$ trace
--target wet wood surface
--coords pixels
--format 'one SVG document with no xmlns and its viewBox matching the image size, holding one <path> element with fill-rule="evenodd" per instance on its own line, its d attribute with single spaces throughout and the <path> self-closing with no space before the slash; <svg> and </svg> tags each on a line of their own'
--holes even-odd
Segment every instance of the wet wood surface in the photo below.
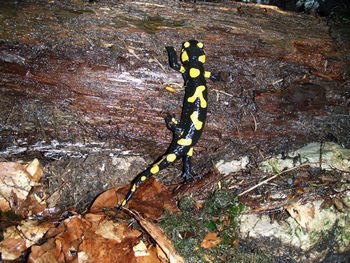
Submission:
<svg viewBox="0 0 350 263">
<path fill-rule="evenodd" d="M 287 12 L 272 7 L 234 3 L 192 3 L 161 1 L 99 1 L 92 3 L 78 1 L 52 2 L 13 3 L 9 2 L 1 3 L 0 66 L 0 151 L 2 157 L 17 156 L 22 154 L 37 155 L 55 159 L 62 155 L 79 156 L 83 153 L 100 152 L 119 154 L 145 154 L 154 159 L 167 149 L 172 137 L 163 119 L 168 111 L 180 117 L 183 95 L 182 76 L 168 67 L 165 45 L 172 45 L 179 49 L 183 40 L 196 39 L 204 42 L 207 55 L 206 69 L 213 72 L 221 72 L 225 81 L 220 83 L 208 82 L 209 91 L 209 111 L 207 124 L 202 138 L 195 149 L 202 164 L 211 164 L 210 160 L 225 156 L 240 156 L 252 151 L 252 158 L 258 160 L 269 154 L 298 146 L 310 141 L 333 140 L 349 148 L 350 140 L 348 129 L 350 125 L 349 110 L 350 104 L 348 47 L 330 37 L 328 25 L 322 18 Z M 175 88 L 177 92 L 170 92 L 167 87 Z"/>
</svg>

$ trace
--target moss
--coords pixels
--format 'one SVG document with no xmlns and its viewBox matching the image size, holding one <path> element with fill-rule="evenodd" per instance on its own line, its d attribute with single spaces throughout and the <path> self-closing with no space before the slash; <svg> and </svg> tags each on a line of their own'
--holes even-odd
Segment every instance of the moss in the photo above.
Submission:
<svg viewBox="0 0 350 263">
<path fill-rule="evenodd" d="M 182 212 L 182 216 L 180 216 L 167 212 L 165 218 L 160 223 L 168 236 L 172 240 L 177 251 L 182 254 L 186 262 L 271 262 L 269 259 L 255 252 L 248 252 L 240 251 L 238 247 L 238 235 L 239 217 L 246 206 L 238 201 L 234 194 L 226 189 L 221 189 L 214 192 L 203 205 L 199 210 L 193 197 L 184 197 L 179 203 L 179 207 Z M 216 247 L 206 249 L 200 245 L 206 235 L 213 232 L 217 233 L 221 241 Z"/>
</svg>

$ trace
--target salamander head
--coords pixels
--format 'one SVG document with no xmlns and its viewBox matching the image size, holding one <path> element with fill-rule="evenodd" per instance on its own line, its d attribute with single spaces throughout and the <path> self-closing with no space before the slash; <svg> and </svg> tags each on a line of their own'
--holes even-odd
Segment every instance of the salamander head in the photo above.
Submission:
<svg viewBox="0 0 350 263">
<path fill-rule="evenodd" d="M 198 42 L 197 40 L 190 40 L 183 43 L 182 46 L 181 54 L 180 58 L 183 65 L 196 63 L 195 64 L 199 63 L 204 64 L 205 62 L 205 55 L 203 47 L 204 46 L 202 42 Z"/>
</svg>

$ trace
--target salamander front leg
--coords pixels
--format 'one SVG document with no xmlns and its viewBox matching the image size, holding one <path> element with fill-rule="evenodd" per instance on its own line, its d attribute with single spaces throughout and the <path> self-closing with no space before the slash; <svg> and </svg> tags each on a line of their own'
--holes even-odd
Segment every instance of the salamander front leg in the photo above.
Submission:
<svg viewBox="0 0 350 263">
<path fill-rule="evenodd" d="M 167 46 L 166 49 L 168 53 L 168 55 L 170 67 L 178 71 L 179 71 L 181 66 L 180 65 L 178 62 L 178 60 L 175 48 L 171 46 Z"/>
<path fill-rule="evenodd" d="M 168 53 L 168 55 L 170 67 L 182 73 L 186 72 L 185 71 L 185 68 L 181 65 L 178 62 L 178 60 L 175 48 L 173 47 L 169 47 L 169 45 L 166 49 Z"/>
<path fill-rule="evenodd" d="M 205 72 L 204 76 L 215 82 L 221 81 L 221 75 L 219 74 L 214 74 L 208 71 L 205 71 Z"/>
</svg>

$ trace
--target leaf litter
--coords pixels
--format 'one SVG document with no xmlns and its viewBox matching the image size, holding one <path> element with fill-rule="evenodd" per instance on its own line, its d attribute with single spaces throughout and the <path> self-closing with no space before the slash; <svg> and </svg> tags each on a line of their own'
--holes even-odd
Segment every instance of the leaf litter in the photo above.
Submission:
<svg viewBox="0 0 350 263">
<path fill-rule="evenodd" d="M 58 212 L 48 206 L 44 200 L 32 197 L 35 193 L 34 189 L 40 187 L 39 181 L 42 174 L 39 161 L 35 159 L 27 164 L 4 162 L 0 163 L 0 176 L 2 183 L 0 188 L 1 210 L 3 216 L 11 210 L 18 216 L 17 220 L 5 223 L 6 219 L 2 219 L 3 239 L 0 243 L 1 259 L 5 261 L 21 260 L 25 254 L 28 262 L 133 262 L 137 263 L 160 262 L 184 262 L 181 256 L 176 253 L 171 243 L 159 227 L 150 221 L 158 219 L 162 214 L 163 207 L 167 207 L 171 211 L 179 213 L 175 202 L 165 187 L 153 179 L 146 183 L 144 193 L 136 195 L 130 203 L 130 208 L 135 207 L 142 215 L 128 209 L 118 212 L 117 206 L 128 191 L 128 187 L 119 187 L 110 189 L 100 195 L 91 206 L 89 210 L 80 214 L 72 210 Z M 137 222 L 128 223 L 131 213 Z M 24 209 L 24 204 L 32 209 Z"/>
<path fill-rule="evenodd" d="M 270 214 L 273 220 L 285 210 L 305 231 L 311 233 L 319 224 L 315 221 L 317 208 L 307 200 L 324 200 L 319 209 L 323 210 L 333 206 L 340 212 L 346 211 L 348 206 L 345 199 L 340 198 L 341 194 L 348 192 L 346 176 L 342 179 L 338 178 L 339 174 L 332 171 L 319 170 L 321 161 L 316 162 L 308 159 L 315 167 L 304 161 L 303 157 L 299 157 L 294 163 L 294 167 L 288 169 L 271 165 L 276 174 L 261 182 L 261 171 L 232 172 L 227 175 L 215 170 L 199 180 L 181 186 L 177 185 L 166 187 L 152 178 L 144 183 L 129 204 L 127 209 L 117 211 L 118 206 L 125 196 L 130 186 L 122 186 L 109 189 L 97 197 L 88 210 L 79 213 L 73 208 L 63 211 L 50 206 L 52 195 L 47 198 L 39 181 L 42 175 L 39 162 L 35 160 L 29 163 L 0 162 L 0 177 L 3 183 L 0 187 L 3 237 L 0 246 L 2 260 L 21 262 L 25 256 L 29 262 L 184 262 L 183 256 L 187 262 L 223 262 L 230 258 L 242 262 L 250 262 L 255 259 L 259 262 L 271 262 L 272 259 L 262 255 L 258 252 L 250 253 L 241 252 L 238 247 L 241 243 L 238 227 L 241 223 L 239 216 L 253 214 Z M 328 155 L 316 151 L 314 155 L 324 163 Z M 349 159 L 339 154 L 343 163 Z M 293 155 L 288 155 L 287 162 L 294 158 Z M 179 203 L 175 200 L 174 195 L 181 198 Z M 286 176 L 294 178 L 286 180 Z M 249 197 L 244 195 L 250 191 Z M 163 230 L 154 222 L 158 222 Z"/>
</svg>

